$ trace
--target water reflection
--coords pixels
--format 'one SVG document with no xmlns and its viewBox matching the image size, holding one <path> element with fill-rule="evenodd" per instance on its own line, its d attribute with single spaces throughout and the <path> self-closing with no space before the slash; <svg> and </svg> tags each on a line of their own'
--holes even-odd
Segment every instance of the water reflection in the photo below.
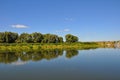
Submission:
<svg viewBox="0 0 120 80">
<path fill-rule="evenodd" d="M 43 80 L 84 80 L 100 80 L 98 79 L 105 80 L 120 80 L 120 55 L 120 49 L 108 48 L 98 48 L 100 49 L 90 50 L 77 50 L 73 49 L 61 50 L 44 50 L 38 51 L 20 52 L 0 52 L 0 80 L 36 80 L 34 79 Z M 66 58 L 68 59 L 65 59 Z M 49 61 L 46 61 L 47 60 Z M 37 61 L 39 62 L 36 62 Z M 23 66 L 20 66 L 21 65 Z"/>
<path fill-rule="evenodd" d="M 11 63 L 12 65 L 16 65 L 17 66 L 27 64 L 27 62 L 19 61 Z"/>
<path fill-rule="evenodd" d="M 66 50 L 66 58 L 72 58 L 73 56 L 77 56 L 78 54 L 78 50 Z"/>
<path fill-rule="evenodd" d="M 64 51 L 62 50 L 40 50 L 42 51 L 38 51 L 32 52 L 34 51 L 24 52 L 0 52 L 0 63 L 11 64 L 9 63 L 14 64 L 20 65 L 21 64 L 25 64 L 26 62 L 31 60 L 32 61 L 39 61 L 44 59 L 49 60 L 56 58 L 60 56 L 63 56 Z M 72 58 L 74 56 L 78 55 L 78 50 L 73 50 L 69 49 L 71 50 L 66 50 L 65 52 L 66 58 Z"/>
</svg>

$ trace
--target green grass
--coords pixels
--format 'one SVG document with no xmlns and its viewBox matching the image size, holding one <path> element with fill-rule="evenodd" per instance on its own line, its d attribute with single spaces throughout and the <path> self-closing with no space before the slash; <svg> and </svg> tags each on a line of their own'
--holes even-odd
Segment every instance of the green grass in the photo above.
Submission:
<svg viewBox="0 0 120 80">
<path fill-rule="evenodd" d="M 43 50 L 58 49 L 63 49 L 61 50 L 70 49 L 80 49 L 78 50 L 85 49 L 91 49 L 92 48 L 93 49 L 98 48 L 102 48 L 106 46 L 102 44 L 101 46 L 101 43 L 93 42 L 78 42 L 76 43 L 57 43 L 59 44 L 55 43 L 49 43 L 45 44 L 39 43 L 0 43 L 0 51 L 32 51 L 30 50 L 34 51 L 39 50 Z"/>
</svg>

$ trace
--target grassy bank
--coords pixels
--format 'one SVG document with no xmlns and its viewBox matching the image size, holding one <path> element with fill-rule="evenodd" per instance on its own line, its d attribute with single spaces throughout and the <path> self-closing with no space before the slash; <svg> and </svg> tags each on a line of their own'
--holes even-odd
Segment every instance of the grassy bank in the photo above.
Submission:
<svg viewBox="0 0 120 80">
<path fill-rule="evenodd" d="M 61 50 L 68 49 L 87 49 L 94 48 L 92 49 L 96 48 L 100 48 L 105 47 L 105 44 L 96 42 L 79 42 L 75 43 L 63 43 L 55 44 L 57 43 L 51 44 L 53 43 L 48 44 L 34 43 L 1 43 L 0 46 L 0 51 L 27 51 L 34 50 L 32 51 L 36 50 L 40 50 L 53 49 L 63 49 Z"/>
</svg>

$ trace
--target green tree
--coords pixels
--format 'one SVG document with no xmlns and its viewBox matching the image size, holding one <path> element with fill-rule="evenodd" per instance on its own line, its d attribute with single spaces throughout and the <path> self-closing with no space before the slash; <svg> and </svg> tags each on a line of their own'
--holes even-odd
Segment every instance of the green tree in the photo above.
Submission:
<svg viewBox="0 0 120 80">
<path fill-rule="evenodd" d="M 70 34 L 68 34 L 64 37 L 66 38 L 66 42 L 73 43 L 74 42 L 78 42 L 78 37 Z"/>
<path fill-rule="evenodd" d="M 18 42 L 24 43 L 28 43 L 33 42 L 32 37 L 32 35 L 27 33 L 22 33 L 19 37 L 17 41 Z"/>
<path fill-rule="evenodd" d="M 4 42 L 9 43 L 14 43 L 18 37 L 18 34 L 17 33 L 9 32 L 4 32 L 3 37 L 2 38 Z"/>
<path fill-rule="evenodd" d="M 30 34 L 32 35 L 32 38 L 34 43 L 38 43 L 39 42 L 40 44 L 43 39 L 43 35 L 40 33 L 35 32 L 35 33 Z"/>
<path fill-rule="evenodd" d="M 63 37 L 58 37 L 58 41 L 59 43 L 63 43 L 64 41 L 63 42 Z"/>
<path fill-rule="evenodd" d="M 4 32 L 0 32 L 0 43 L 6 42 L 5 41 L 5 37 Z"/>
<path fill-rule="evenodd" d="M 46 35 L 42 35 L 44 36 L 42 42 L 43 43 L 58 43 L 59 41 L 59 37 L 57 35 L 51 34 L 44 34 Z"/>
</svg>

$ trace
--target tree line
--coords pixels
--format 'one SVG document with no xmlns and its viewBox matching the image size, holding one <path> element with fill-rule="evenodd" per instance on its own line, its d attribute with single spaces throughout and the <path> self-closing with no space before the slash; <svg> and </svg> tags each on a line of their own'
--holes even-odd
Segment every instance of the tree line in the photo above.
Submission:
<svg viewBox="0 0 120 80">
<path fill-rule="evenodd" d="M 38 32 L 30 33 L 32 34 L 27 33 L 23 33 L 19 35 L 18 33 L 12 32 L 0 32 L 0 43 L 62 43 L 65 41 L 62 39 L 64 38 L 54 34 L 43 34 Z M 66 36 L 65 34 L 65 39 L 66 41 L 64 42 L 74 43 L 74 42 L 78 42 L 78 37 L 71 34 L 67 34 Z"/>
</svg>

